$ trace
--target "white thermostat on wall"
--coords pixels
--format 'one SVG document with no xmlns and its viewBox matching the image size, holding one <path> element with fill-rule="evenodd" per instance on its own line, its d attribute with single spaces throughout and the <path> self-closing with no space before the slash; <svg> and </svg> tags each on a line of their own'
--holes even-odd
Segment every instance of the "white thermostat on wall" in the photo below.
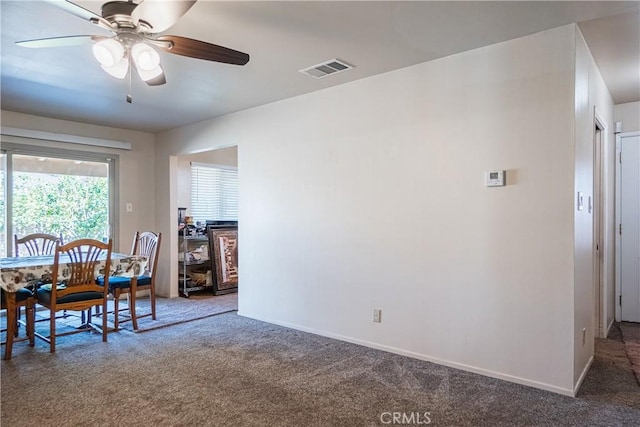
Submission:
<svg viewBox="0 0 640 427">
<path fill-rule="evenodd" d="M 485 171 L 485 186 L 490 187 L 505 186 L 505 170 L 493 170 L 491 171 Z"/>
</svg>

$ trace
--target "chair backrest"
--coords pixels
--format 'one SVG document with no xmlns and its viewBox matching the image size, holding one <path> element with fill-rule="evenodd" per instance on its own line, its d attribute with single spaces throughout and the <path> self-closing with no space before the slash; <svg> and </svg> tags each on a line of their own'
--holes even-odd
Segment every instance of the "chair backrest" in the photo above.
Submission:
<svg viewBox="0 0 640 427">
<path fill-rule="evenodd" d="M 156 276 L 155 275 L 161 240 L 161 233 L 156 233 L 149 231 L 141 232 L 137 231 L 134 236 L 131 253 L 133 255 L 139 255 L 147 257 L 147 261 L 146 272 L 152 277 Z"/>
<path fill-rule="evenodd" d="M 69 294 L 81 292 L 93 292 L 108 293 L 108 280 L 111 262 L 112 242 L 111 238 L 107 243 L 92 239 L 79 239 L 64 245 L 56 245 L 56 248 L 52 273 L 53 284 L 62 282 L 67 286 L 63 289 L 57 289 L 57 286 L 52 285 L 52 301 L 59 297 Z M 104 275 L 105 281 L 104 286 L 98 285 L 96 279 L 98 275 Z M 65 254 L 69 259 L 60 260 Z M 97 268 L 104 263 L 102 270 Z"/>
<path fill-rule="evenodd" d="M 14 243 L 15 257 L 24 256 L 52 255 L 55 252 L 56 242 L 63 244 L 62 236 L 57 236 L 41 233 L 33 233 L 20 238 L 16 235 L 14 235 Z"/>
</svg>

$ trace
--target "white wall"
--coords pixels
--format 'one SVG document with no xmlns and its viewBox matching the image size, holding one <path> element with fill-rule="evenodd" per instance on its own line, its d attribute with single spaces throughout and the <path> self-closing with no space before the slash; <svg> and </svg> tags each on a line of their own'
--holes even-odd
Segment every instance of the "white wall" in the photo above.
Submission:
<svg viewBox="0 0 640 427">
<path fill-rule="evenodd" d="M 613 100 L 598 70 L 580 31 L 576 25 L 576 52 L 575 109 L 576 113 L 575 128 L 575 183 L 574 191 L 575 251 L 574 326 L 574 387 L 578 387 L 590 364 L 594 353 L 595 299 L 593 275 L 593 214 L 589 209 L 589 198 L 593 198 L 595 113 L 604 121 L 606 128 L 603 134 L 603 170 L 605 206 L 602 219 L 604 223 L 602 277 L 602 297 L 605 302 L 602 322 L 608 325 L 614 314 L 612 310 L 614 285 L 613 196 L 615 146 L 613 118 Z M 577 192 L 584 192 L 584 210 L 577 210 Z"/>
<path fill-rule="evenodd" d="M 156 192 L 154 176 L 155 164 L 155 154 L 154 135 L 146 133 L 54 119 L 3 110 L 1 114 L 2 126 L 97 138 L 110 139 L 129 142 L 132 144 L 132 150 L 113 149 L 72 144 L 3 136 L 3 140 L 36 146 L 45 146 L 73 150 L 119 154 L 119 185 L 118 189 L 119 199 L 117 216 L 119 224 L 119 232 L 115 239 L 117 239 L 117 251 L 130 252 L 133 235 L 136 230 L 155 230 L 155 198 Z M 126 212 L 126 202 L 133 203 L 134 212 Z"/>
<path fill-rule="evenodd" d="M 156 149 L 155 171 L 156 185 L 156 218 L 157 230 L 162 233 L 162 243 L 160 248 L 159 261 L 156 272 L 156 294 L 165 297 L 178 297 L 178 261 L 177 257 L 178 239 L 178 214 L 177 209 L 179 205 L 177 200 L 178 190 L 177 180 L 178 166 L 178 157 L 166 155 L 162 152 Z"/>
<path fill-rule="evenodd" d="M 179 154 L 237 144 L 240 181 L 240 314 L 568 394 L 573 394 L 574 170 L 574 26 L 568 26 L 418 65 L 158 134 L 158 158 L 169 163 Z M 507 169 L 507 187 L 484 188 L 484 170 Z M 372 324 L 372 308 L 382 308 L 382 324 Z M 163 173 L 161 186 L 169 186 L 172 178 Z M 157 209 L 175 210 L 175 203 Z"/>
<path fill-rule="evenodd" d="M 622 132 L 627 132 L 640 131 L 640 102 L 630 102 L 632 103 L 619 104 L 615 105 L 615 122 L 622 122 L 623 124 Z"/>
</svg>

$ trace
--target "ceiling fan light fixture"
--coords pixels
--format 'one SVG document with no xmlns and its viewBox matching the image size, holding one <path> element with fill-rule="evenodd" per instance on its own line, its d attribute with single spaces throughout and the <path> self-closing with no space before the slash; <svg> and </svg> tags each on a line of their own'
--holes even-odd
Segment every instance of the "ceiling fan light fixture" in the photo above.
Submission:
<svg viewBox="0 0 640 427">
<path fill-rule="evenodd" d="M 131 49 L 131 54 L 138 70 L 148 71 L 152 71 L 159 67 L 160 63 L 160 57 L 157 51 L 147 44 L 145 43 L 136 43 Z"/>
<path fill-rule="evenodd" d="M 115 39 L 111 38 L 109 39 L 101 40 L 93 45 L 92 49 L 94 56 L 103 67 L 114 67 L 123 58 L 125 50 L 123 45 Z"/>
<path fill-rule="evenodd" d="M 122 80 L 127 74 L 129 66 L 129 61 L 124 57 L 112 67 L 107 67 L 102 64 L 102 69 L 112 76 Z"/>
<path fill-rule="evenodd" d="M 157 65 L 154 69 L 150 70 L 146 70 L 139 68 L 136 63 L 136 67 L 138 74 L 142 80 L 146 82 L 155 78 L 159 76 L 163 73 L 161 66 Z"/>
</svg>

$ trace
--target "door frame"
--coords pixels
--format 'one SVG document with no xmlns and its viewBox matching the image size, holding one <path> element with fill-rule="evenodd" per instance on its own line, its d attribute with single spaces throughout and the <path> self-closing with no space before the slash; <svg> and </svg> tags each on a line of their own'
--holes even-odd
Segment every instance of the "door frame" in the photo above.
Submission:
<svg viewBox="0 0 640 427">
<path fill-rule="evenodd" d="M 593 189 L 592 193 L 593 201 L 589 207 L 592 212 L 593 237 L 592 242 L 593 264 L 594 314 L 594 336 L 600 338 L 606 337 L 607 329 L 605 314 L 605 307 L 607 295 L 606 288 L 606 279 L 603 275 L 604 271 L 604 257 L 605 253 L 604 236 L 604 189 L 606 188 L 604 178 L 605 141 L 607 128 L 604 121 L 599 115 L 597 110 L 594 110 L 593 143 Z"/>
<path fill-rule="evenodd" d="M 622 269 L 620 253 L 621 255 L 621 236 L 620 232 L 621 218 L 621 173 L 620 168 L 621 142 L 622 138 L 629 137 L 635 137 L 640 136 L 640 132 L 636 131 L 632 132 L 618 133 L 615 135 L 616 139 L 615 182 L 616 189 L 615 192 L 615 224 L 616 228 L 615 233 L 615 245 L 616 249 L 615 266 L 615 318 L 616 322 L 621 322 L 621 307 L 620 303 L 621 293 L 621 273 Z"/>
</svg>

